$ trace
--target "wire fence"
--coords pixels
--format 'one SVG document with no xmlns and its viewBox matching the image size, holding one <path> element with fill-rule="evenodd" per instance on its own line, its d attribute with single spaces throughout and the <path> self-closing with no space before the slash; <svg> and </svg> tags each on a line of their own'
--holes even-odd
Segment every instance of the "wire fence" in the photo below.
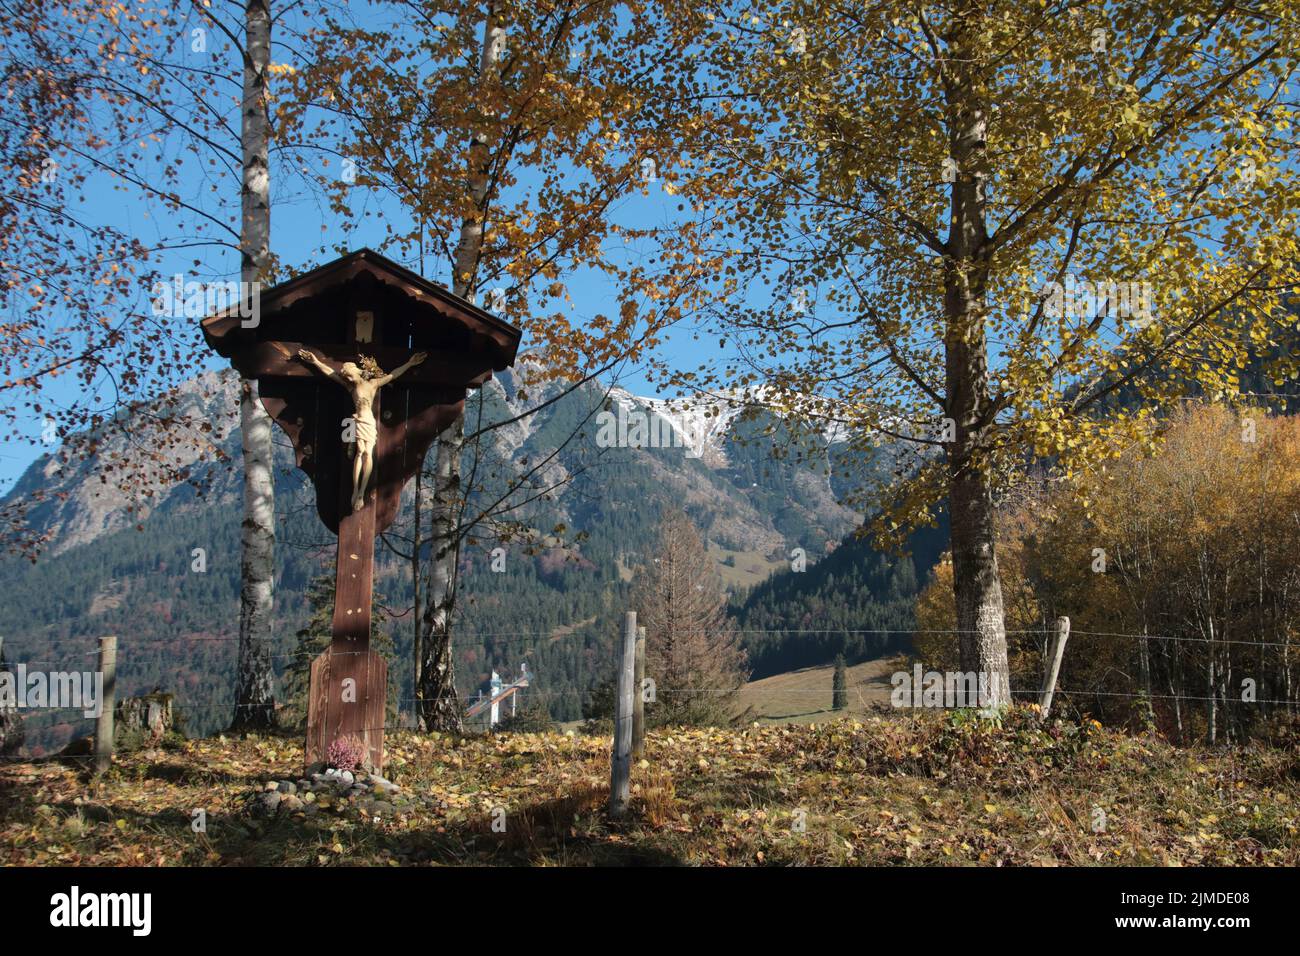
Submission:
<svg viewBox="0 0 1300 956">
<path fill-rule="evenodd" d="M 902 637 L 916 635 L 944 634 L 955 635 L 984 633 L 975 629 L 911 629 L 887 628 L 869 629 L 847 628 L 770 628 L 762 629 L 734 628 L 732 632 L 738 635 L 862 635 Z M 1070 637 L 1081 636 L 1123 638 L 1139 641 L 1164 641 L 1210 643 L 1217 645 L 1247 645 L 1255 647 L 1286 647 L 1300 649 L 1300 640 L 1292 642 L 1233 639 L 1190 635 L 1175 635 L 1090 631 L 1071 628 Z M 502 643 L 521 643 L 534 645 L 543 640 L 554 642 L 580 636 L 590 636 L 589 630 L 579 629 L 556 635 L 556 631 L 573 625 L 567 625 L 544 631 L 483 632 L 456 631 L 454 641 L 460 647 L 466 637 Z M 183 638 L 132 638 L 133 646 L 153 644 L 236 643 L 239 635 L 209 635 Z M 1051 628 L 1030 628 L 1026 629 L 1004 629 L 1006 635 L 1051 635 Z M 53 644 L 83 641 L 94 638 L 68 637 L 51 639 L 45 642 Z M 286 659 L 296 656 L 290 653 L 271 656 Z M 91 651 L 81 656 L 94 656 L 98 651 Z M 335 653 L 364 653 L 340 651 Z"/>
<path fill-rule="evenodd" d="M 739 697 L 750 703 L 785 700 L 804 702 L 833 699 L 833 687 L 788 687 L 765 683 L 783 675 L 774 675 L 738 686 L 704 687 L 655 687 L 654 696 L 683 697 L 716 695 Z M 1294 708 L 1300 701 L 1294 698 L 1259 698 L 1239 701 L 1224 694 L 1208 695 L 1105 690 L 1099 687 L 1057 687 L 1057 699 L 1096 698 L 1199 703 L 1236 703 Z M 1070 639 L 1095 638 L 1115 641 L 1193 643 L 1260 648 L 1300 649 L 1300 642 L 1160 634 L 1070 630 Z M 736 635 L 825 635 L 908 637 L 918 635 L 958 635 L 977 631 L 954 629 L 780 628 L 752 629 L 735 629 Z M 477 638 L 492 642 L 492 650 L 518 645 L 531 648 L 587 634 L 579 628 L 557 636 L 554 628 L 546 631 L 456 632 L 453 644 L 463 649 L 466 639 Z M 237 643 L 238 635 L 208 635 L 189 639 L 135 638 L 119 645 L 119 665 L 128 665 L 141 659 L 135 651 L 157 648 L 154 664 L 160 674 L 168 651 L 160 646 L 199 642 Z M 81 662 L 99 657 L 99 650 L 68 654 L 63 659 L 7 660 L 0 672 L 17 675 L 20 668 L 29 674 L 36 668 L 51 668 L 53 673 L 75 672 Z M 871 679 L 850 681 L 843 690 L 855 694 L 864 711 L 885 704 L 893 685 L 878 674 Z M 369 730 L 413 730 L 417 721 L 416 707 L 423 699 L 415 696 L 387 697 L 387 703 L 398 709 L 398 722 Z M 10 708 L 3 711 L 20 719 L 64 713 L 82 713 L 69 724 L 88 721 L 81 706 Z M 214 699 L 196 701 L 177 691 L 173 696 L 181 710 L 200 704 L 228 709 L 233 715 L 242 708 L 264 709 L 265 704 L 241 704 Z M 302 662 L 306 655 L 302 651 L 264 655 L 271 662 Z M 1013 697 L 1036 698 L 1042 693 L 1039 687 L 1012 687 L 1009 692 Z M 463 707 L 485 701 L 483 693 L 452 695 Z M 1008 629 L 1005 634 L 1051 636 L 1048 628 Z M 331 657 L 370 654 L 371 650 L 349 650 L 326 647 Z M 3 755 L 0 760 L 23 762 L 38 759 L 30 755 Z M 903 713 L 927 708 L 909 705 L 893 708 Z M 792 716 L 761 715 L 767 719 L 787 719 Z M 612 676 L 616 667 L 611 656 L 609 671 Z M 898 652 L 877 659 L 887 660 L 904 652 Z M 60 638 L 63 643 L 86 639 Z M 874 689 L 881 695 L 867 699 Z M 411 708 L 403 713 L 403 704 Z"/>
</svg>

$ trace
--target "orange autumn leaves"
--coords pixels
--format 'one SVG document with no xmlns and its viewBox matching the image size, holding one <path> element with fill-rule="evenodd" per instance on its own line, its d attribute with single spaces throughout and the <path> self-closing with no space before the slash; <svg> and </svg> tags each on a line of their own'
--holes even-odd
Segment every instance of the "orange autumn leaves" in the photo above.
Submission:
<svg viewBox="0 0 1300 956">
<path fill-rule="evenodd" d="M 327 19 L 308 39 L 305 67 L 294 72 L 279 109 L 282 121 L 314 128 L 333 151 L 356 162 L 356 185 L 397 201 L 401 208 L 379 218 L 362 208 L 351 183 L 326 182 L 334 208 L 383 235 L 367 242 L 393 247 L 430 275 L 449 275 L 452 239 L 468 220 L 482 225 L 483 242 L 465 276 L 470 296 L 500 289 L 499 311 L 524 329 L 527 343 L 548 353 L 543 375 L 575 379 L 620 358 L 637 358 L 657 342 L 662 330 L 707 300 L 705 277 L 717 254 L 706 249 L 707 234 L 696 222 L 650 223 L 623 213 L 628 198 L 644 190 L 643 162 L 651 160 L 658 181 L 675 179 L 682 145 L 671 137 L 690 122 L 670 89 L 677 80 L 652 70 L 646 59 L 659 25 L 641 3 L 503 2 L 468 5 L 429 0 L 402 9 L 404 29 L 368 30 Z M 578 276 L 606 283 L 617 304 L 612 314 L 575 300 L 570 287 Z M 485 13 L 505 31 L 488 70 L 480 71 L 477 59 Z M 485 177 L 486 197 L 480 204 L 466 187 L 467 178 Z"/>
<path fill-rule="evenodd" d="M 1093 470 L 1071 486 L 1055 482 L 1021 494 L 1001 510 L 998 558 L 1003 580 L 1010 636 L 1013 686 L 1037 688 L 1044 636 L 1058 615 L 1070 616 L 1072 629 L 1060 686 L 1077 692 L 1075 704 L 1120 719 L 1143 720 L 1146 693 L 1153 699 L 1155 720 L 1169 733 L 1188 737 L 1208 731 L 1207 704 L 1214 704 L 1218 733 L 1250 730 L 1275 707 L 1267 701 L 1293 698 L 1295 650 L 1290 646 L 1300 640 L 1300 575 L 1292 556 L 1300 522 L 1300 421 L 1259 410 L 1193 404 L 1171 418 L 1153 453 L 1135 445 L 1111 465 Z M 918 629 L 937 632 L 953 627 L 951 568 L 942 564 L 918 601 Z M 942 667 L 956 659 L 950 634 L 919 634 L 916 649 L 922 660 Z M 1251 681 L 1258 706 L 1242 707 L 1245 680 Z"/>
</svg>

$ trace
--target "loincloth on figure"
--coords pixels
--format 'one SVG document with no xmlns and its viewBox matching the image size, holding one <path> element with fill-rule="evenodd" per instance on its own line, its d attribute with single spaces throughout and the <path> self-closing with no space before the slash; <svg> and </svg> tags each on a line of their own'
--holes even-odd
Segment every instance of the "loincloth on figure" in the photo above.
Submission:
<svg viewBox="0 0 1300 956">
<path fill-rule="evenodd" d="M 354 430 L 356 442 L 356 449 L 358 453 L 363 453 L 373 451 L 377 436 L 376 424 L 373 418 L 364 418 L 358 415 L 354 420 Z"/>
</svg>

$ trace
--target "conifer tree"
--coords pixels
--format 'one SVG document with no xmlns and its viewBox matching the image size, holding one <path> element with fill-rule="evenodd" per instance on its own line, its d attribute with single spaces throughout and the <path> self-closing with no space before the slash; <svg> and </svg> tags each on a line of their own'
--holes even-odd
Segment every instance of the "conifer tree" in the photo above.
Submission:
<svg viewBox="0 0 1300 956">
<path fill-rule="evenodd" d="M 843 654 L 838 654 L 835 661 L 832 685 L 832 710 L 842 710 L 846 708 L 848 702 L 846 664 Z"/>
<path fill-rule="evenodd" d="M 745 651 L 740 647 L 739 637 L 725 612 L 726 598 L 715 568 L 692 522 L 682 511 L 670 511 L 664 516 L 654 559 L 640 574 L 636 595 L 637 620 L 646 627 L 646 673 L 656 684 L 656 701 L 645 710 L 648 726 L 668 724 L 703 725 L 732 723 L 737 717 L 737 694 L 748 675 Z"/>
</svg>

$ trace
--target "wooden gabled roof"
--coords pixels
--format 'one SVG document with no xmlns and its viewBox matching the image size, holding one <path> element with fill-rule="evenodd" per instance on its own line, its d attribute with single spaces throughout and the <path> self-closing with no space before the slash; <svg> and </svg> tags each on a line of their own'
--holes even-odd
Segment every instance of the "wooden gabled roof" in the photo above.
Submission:
<svg viewBox="0 0 1300 956">
<path fill-rule="evenodd" d="M 227 309 L 201 320 L 202 331 L 209 346 L 225 357 L 230 357 L 243 346 L 263 338 L 268 327 L 273 326 L 275 317 L 299 301 L 324 295 L 335 289 L 340 289 L 364 274 L 398 290 L 412 300 L 462 324 L 471 333 L 491 344 L 493 370 L 500 371 L 513 364 L 522 333 L 517 327 L 371 249 L 362 248 L 262 292 L 260 296 L 259 326 L 255 329 L 244 328 L 237 308 Z"/>
</svg>

